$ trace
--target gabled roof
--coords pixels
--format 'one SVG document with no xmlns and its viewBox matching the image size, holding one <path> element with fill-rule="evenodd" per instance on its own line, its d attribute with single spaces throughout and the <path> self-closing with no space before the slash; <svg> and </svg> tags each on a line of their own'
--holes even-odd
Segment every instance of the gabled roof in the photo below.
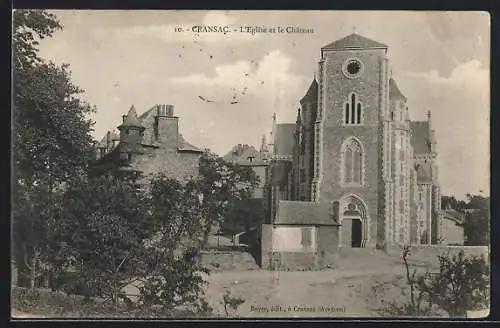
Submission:
<svg viewBox="0 0 500 328">
<path fill-rule="evenodd" d="M 241 165 L 263 165 L 267 164 L 264 157 L 264 154 L 256 149 L 256 148 L 250 145 L 243 144 L 239 144 L 234 146 L 230 152 L 223 156 L 223 159 L 227 161 Z"/>
<path fill-rule="evenodd" d="M 287 123 L 285 124 L 277 124 L 274 139 L 274 146 L 276 155 L 285 155 L 292 156 L 295 145 L 295 138 L 296 124 L 292 123 Z"/>
<path fill-rule="evenodd" d="M 389 95 L 390 99 L 400 99 L 406 101 L 407 99 L 402 93 L 398 87 L 397 84 L 393 78 L 390 78 L 389 81 Z"/>
<path fill-rule="evenodd" d="M 321 48 L 323 50 L 340 50 L 361 49 L 386 49 L 389 47 L 386 45 L 378 42 L 365 37 L 359 35 L 355 33 L 353 33 L 339 40 L 333 42 Z"/>
<path fill-rule="evenodd" d="M 305 95 L 300 101 L 301 104 L 308 101 L 317 101 L 317 98 L 318 84 L 315 78 L 311 83 Z"/>
<path fill-rule="evenodd" d="M 291 225 L 304 225 L 308 226 L 315 225 L 339 225 L 332 216 L 329 208 L 327 204 L 322 203 L 295 201 L 286 201 L 280 200 L 278 206 L 276 216 L 274 223 L 276 224 Z"/>
<path fill-rule="evenodd" d="M 412 132 L 412 142 L 413 150 L 414 154 L 425 154 L 429 152 L 428 144 L 430 139 L 429 132 L 429 121 L 412 121 L 410 125 Z"/>
</svg>

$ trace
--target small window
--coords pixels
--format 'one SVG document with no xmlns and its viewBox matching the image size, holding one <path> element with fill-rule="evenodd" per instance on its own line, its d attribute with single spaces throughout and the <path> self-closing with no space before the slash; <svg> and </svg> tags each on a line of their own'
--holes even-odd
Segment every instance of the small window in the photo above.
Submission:
<svg viewBox="0 0 500 328">
<path fill-rule="evenodd" d="M 391 112 L 391 120 L 394 120 L 394 112 Z"/>
<path fill-rule="evenodd" d="M 132 155 L 133 154 L 129 153 L 126 155 L 128 156 L 128 160 L 131 161 L 132 159 Z"/>
<path fill-rule="evenodd" d="M 307 247 L 311 247 L 312 245 L 312 233 L 313 229 L 309 227 L 305 227 L 301 229 L 302 235 L 301 242 L 302 246 Z"/>
</svg>

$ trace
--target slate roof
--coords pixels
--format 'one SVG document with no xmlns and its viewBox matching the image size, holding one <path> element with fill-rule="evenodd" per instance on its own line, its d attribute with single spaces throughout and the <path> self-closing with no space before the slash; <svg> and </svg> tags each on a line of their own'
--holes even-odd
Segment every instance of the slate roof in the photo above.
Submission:
<svg viewBox="0 0 500 328">
<path fill-rule="evenodd" d="M 402 93 L 398 87 L 397 84 L 393 78 L 390 78 L 389 83 L 389 95 L 390 99 L 401 99 L 405 101 L 408 99 L 402 94 Z"/>
<path fill-rule="evenodd" d="M 325 204 L 312 202 L 290 201 L 285 201 L 281 200 L 278 205 L 277 212 L 274 224 L 291 225 L 338 225 L 338 223 L 332 218 L 330 208 Z"/>
<path fill-rule="evenodd" d="M 260 152 L 254 147 L 250 145 L 245 145 L 239 144 L 235 146 L 230 152 L 223 156 L 224 160 L 246 166 L 251 165 L 266 165 L 268 161 L 265 161 L 264 154 Z M 250 161 L 249 157 L 254 158 Z"/>
<path fill-rule="evenodd" d="M 191 144 L 185 140 L 181 134 L 179 134 L 178 143 L 178 149 L 179 151 L 183 151 L 200 152 L 201 154 L 202 150 L 201 149 Z"/>
<path fill-rule="evenodd" d="M 305 95 L 300 101 L 301 104 L 308 101 L 317 101 L 318 84 L 315 78 L 311 83 Z"/>
<path fill-rule="evenodd" d="M 413 121 L 410 126 L 412 131 L 412 142 L 413 150 L 414 154 L 424 154 L 428 153 L 428 143 L 430 139 L 429 132 L 429 121 Z"/>
<path fill-rule="evenodd" d="M 134 106 L 132 105 L 121 126 L 133 126 L 145 128 L 142 123 L 149 115 L 152 111 L 156 109 L 156 105 L 145 112 L 138 116 Z M 181 151 L 199 152 L 203 152 L 201 149 L 193 145 L 185 140 L 183 136 L 180 133 L 178 136 L 178 150 Z M 98 143 L 97 147 L 106 147 L 107 143 L 107 133 L 99 143 Z M 119 141 L 120 139 L 119 135 L 112 131 L 111 136 L 111 140 L 115 140 Z"/>
<path fill-rule="evenodd" d="M 99 148 L 107 148 L 108 146 L 108 133 L 110 133 L 110 141 L 119 141 L 120 139 L 119 135 L 116 132 L 112 131 L 114 132 L 108 131 L 110 132 L 106 133 L 97 146 Z"/>
<path fill-rule="evenodd" d="M 333 42 L 321 48 L 323 50 L 340 50 L 361 49 L 386 49 L 389 47 L 386 45 L 378 42 L 362 36 L 355 33 L 353 33 L 343 38 Z"/>
<path fill-rule="evenodd" d="M 275 134 L 274 139 L 275 155 L 287 155 L 292 156 L 295 145 L 295 138 L 296 124 L 292 123 L 288 123 L 284 124 L 276 124 L 276 136 Z"/>
<path fill-rule="evenodd" d="M 139 127 L 143 127 L 137 115 L 137 113 L 134 106 L 132 105 L 121 126 L 128 126 Z"/>
</svg>

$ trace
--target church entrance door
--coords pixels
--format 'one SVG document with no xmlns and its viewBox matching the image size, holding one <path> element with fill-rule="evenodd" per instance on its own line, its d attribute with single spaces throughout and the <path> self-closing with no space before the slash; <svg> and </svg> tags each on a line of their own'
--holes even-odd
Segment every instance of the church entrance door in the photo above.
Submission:
<svg viewBox="0 0 500 328">
<path fill-rule="evenodd" d="M 357 248 L 361 247 L 362 241 L 362 223 L 360 219 L 354 219 L 353 218 L 352 223 L 351 247 L 356 248 Z"/>
</svg>

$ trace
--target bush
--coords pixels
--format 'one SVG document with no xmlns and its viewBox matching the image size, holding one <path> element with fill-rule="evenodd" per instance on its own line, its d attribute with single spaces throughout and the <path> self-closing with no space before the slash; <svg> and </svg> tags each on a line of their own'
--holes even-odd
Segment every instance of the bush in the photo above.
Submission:
<svg viewBox="0 0 500 328">
<path fill-rule="evenodd" d="M 451 257 L 443 254 L 439 256 L 439 272 L 427 272 L 422 275 L 417 275 L 415 270 L 411 272 L 407 259 L 410 254 L 410 249 L 407 245 L 403 250 L 403 259 L 406 269 L 407 284 L 410 291 L 408 302 L 401 304 L 393 302 L 382 312 L 398 316 L 427 316 L 436 315 L 440 310 L 446 312 L 450 318 L 459 317 L 466 317 L 467 311 L 489 308 L 489 292 L 490 288 L 489 267 L 483 256 L 470 256 L 466 257 L 463 251 Z"/>
</svg>

